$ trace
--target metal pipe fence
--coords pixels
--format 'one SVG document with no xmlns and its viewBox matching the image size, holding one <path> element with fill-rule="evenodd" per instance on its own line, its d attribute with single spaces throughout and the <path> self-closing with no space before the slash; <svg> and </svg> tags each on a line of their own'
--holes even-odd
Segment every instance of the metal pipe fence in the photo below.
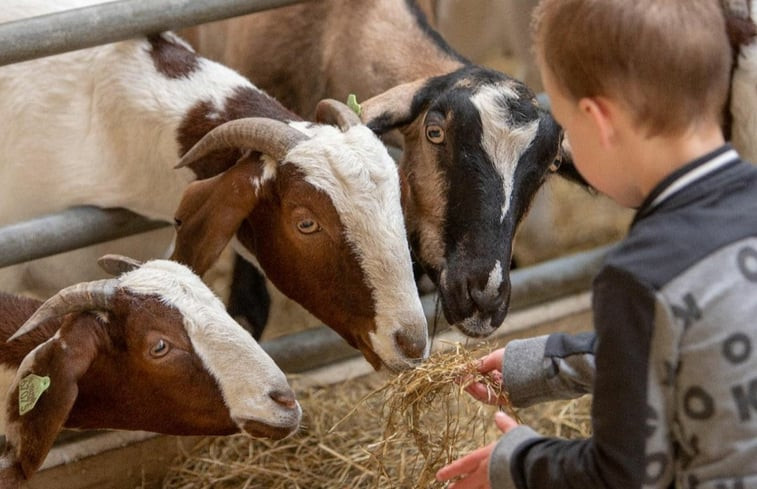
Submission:
<svg viewBox="0 0 757 489">
<path fill-rule="evenodd" d="M 175 30 L 204 23 L 304 2 L 308 0 L 120 0 L 101 4 L 42 15 L 0 24 L 0 66 L 32 59 L 123 40 L 169 30 Z"/>
</svg>

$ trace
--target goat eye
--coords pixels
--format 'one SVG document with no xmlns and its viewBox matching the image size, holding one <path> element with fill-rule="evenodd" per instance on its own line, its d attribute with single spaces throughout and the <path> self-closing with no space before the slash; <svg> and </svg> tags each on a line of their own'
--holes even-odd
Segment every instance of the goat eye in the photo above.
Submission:
<svg viewBox="0 0 757 489">
<path fill-rule="evenodd" d="M 431 124 L 426 127 L 426 136 L 429 141 L 434 144 L 441 144 L 444 140 L 445 136 L 443 128 L 440 126 L 435 124 Z"/>
<path fill-rule="evenodd" d="M 549 171 L 553 173 L 558 171 L 562 163 L 562 161 L 558 159 L 555 159 L 550 165 L 548 169 Z"/>
<path fill-rule="evenodd" d="M 165 355 L 169 351 L 169 347 L 168 343 L 161 339 L 151 348 L 150 354 L 154 357 L 161 357 Z"/>
<path fill-rule="evenodd" d="M 297 227 L 300 232 L 304 234 L 310 234 L 320 230 L 321 229 L 317 222 L 311 219 L 303 219 L 298 222 Z"/>
</svg>

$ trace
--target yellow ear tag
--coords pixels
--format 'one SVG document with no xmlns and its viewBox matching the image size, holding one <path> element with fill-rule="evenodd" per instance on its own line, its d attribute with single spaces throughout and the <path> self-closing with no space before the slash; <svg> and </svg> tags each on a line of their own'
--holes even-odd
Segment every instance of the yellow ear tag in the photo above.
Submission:
<svg viewBox="0 0 757 489">
<path fill-rule="evenodd" d="M 38 400 L 44 392 L 50 385 L 50 378 L 47 376 L 42 377 L 34 374 L 30 374 L 19 382 L 19 414 L 22 415 L 32 410 L 35 406 Z"/>
<path fill-rule="evenodd" d="M 359 116 L 361 116 L 362 110 L 362 109 L 361 105 L 357 102 L 356 95 L 354 94 L 349 94 L 347 100 L 347 106 L 351 109 Z"/>
</svg>

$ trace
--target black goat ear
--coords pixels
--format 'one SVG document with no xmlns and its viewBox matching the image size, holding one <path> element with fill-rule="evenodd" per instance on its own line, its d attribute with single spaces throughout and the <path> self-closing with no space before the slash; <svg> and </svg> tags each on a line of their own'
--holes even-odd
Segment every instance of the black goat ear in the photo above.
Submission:
<svg viewBox="0 0 757 489">
<path fill-rule="evenodd" d="M 11 463 L 13 468 L 4 468 L 0 473 L 0 482 L 9 480 L 9 487 L 13 487 L 13 479 L 29 479 L 43 462 L 67 419 L 78 395 L 78 381 L 86 373 L 100 348 L 100 341 L 91 326 L 74 320 L 68 320 L 63 324 L 59 333 L 28 354 L 17 373 L 6 400 L 6 446 L 3 459 Z"/>
<path fill-rule="evenodd" d="M 566 138 L 563 138 L 554 164 L 557 167 L 554 173 L 567 180 L 577 184 L 585 188 L 594 191 L 593 187 L 588 183 L 578 171 L 574 164 L 572 156 L 572 151 L 569 143 Z"/>
<path fill-rule="evenodd" d="M 361 109 L 361 121 L 379 135 L 408 124 L 414 119 L 412 112 L 413 101 L 416 96 L 426 84 L 429 79 L 425 78 L 399 85 L 360 103 Z"/>
<path fill-rule="evenodd" d="M 99 258 L 97 262 L 100 267 L 106 272 L 114 276 L 118 276 L 122 274 L 137 269 L 143 264 L 138 260 L 121 255 L 113 254 L 108 254 Z"/>
</svg>

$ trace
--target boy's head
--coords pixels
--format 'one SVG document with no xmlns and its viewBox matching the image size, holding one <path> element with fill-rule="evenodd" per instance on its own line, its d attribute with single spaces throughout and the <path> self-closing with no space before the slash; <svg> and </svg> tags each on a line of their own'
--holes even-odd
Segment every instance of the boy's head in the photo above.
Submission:
<svg viewBox="0 0 757 489">
<path fill-rule="evenodd" d="M 541 0 L 534 17 L 534 43 L 542 74 L 546 72 L 563 95 L 575 101 L 588 97 L 603 96 L 623 103 L 637 127 L 649 136 L 679 134 L 699 123 L 719 123 L 729 88 L 731 53 L 719 0 Z"/>
</svg>

